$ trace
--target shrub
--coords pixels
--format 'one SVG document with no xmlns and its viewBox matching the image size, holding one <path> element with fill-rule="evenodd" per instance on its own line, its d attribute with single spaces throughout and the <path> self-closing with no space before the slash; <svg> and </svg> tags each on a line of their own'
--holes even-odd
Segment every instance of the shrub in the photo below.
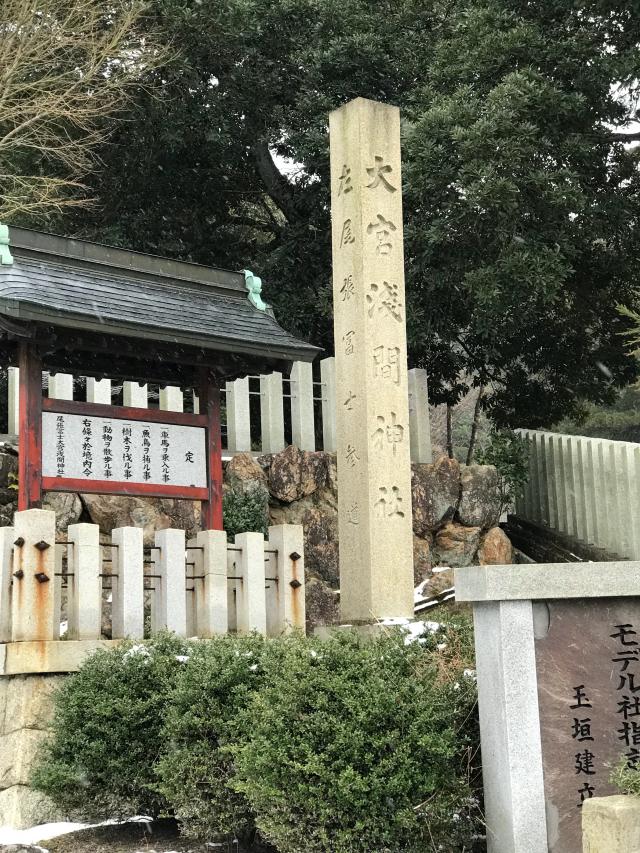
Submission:
<svg viewBox="0 0 640 853">
<path fill-rule="evenodd" d="M 264 660 L 264 687 L 254 695 L 243 718 L 242 738 L 230 746 L 236 762 L 235 789 L 245 794 L 255 813 L 258 830 L 282 853 L 356 853 L 440 850 L 454 851 L 471 850 L 475 807 L 470 792 L 467 767 L 472 737 L 466 732 L 475 696 L 475 683 L 458 672 L 458 678 L 443 677 L 436 664 L 437 647 L 406 644 L 398 631 L 374 641 L 365 641 L 348 632 L 325 642 L 292 637 L 271 644 Z"/>
<path fill-rule="evenodd" d="M 169 635 L 96 653 L 58 692 L 52 733 L 33 782 L 68 813 L 90 818 L 136 813 L 175 813 L 187 834 L 205 840 L 251 839 L 256 830 L 282 853 L 312 853 L 331 849 L 332 853 L 410 853 L 429 850 L 470 851 L 478 810 L 469 773 L 477 746 L 474 681 L 463 673 L 472 660 L 471 630 L 461 614 L 455 614 L 456 623 L 407 646 L 401 631 L 368 642 L 349 632 L 324 642 L 299 636 L 265 640 L 257 636 L 220 638 L 188 643 Z"/>
<path fill-rule="evenodd" d="M 55 711 L 50 739 L 45 744 L 32 779 L 33 786 L 49 796 L 67 814 L 92 819 L 140 813 L 156 816 L 166 808 L 166 803 L 155 789 L 154 765 L 162 744 L 160 736 L 172 689 L 183 663 L 181 659 L 187 652 L 187 643 L 167 633 L 138 644 L 127 642 L 112 650 L 100 650 L 90 657 L 77 673 L 67 679 L 55 696 Z"/>
<path fill-rule="evenodd" d="M 498 471 L 501 506 L 500 513 L 512 506 L 517 498 L 521 497 L 529 477 L 528 466 L 528 448 L 524 441 L 515 433 L 509 430 L 494 430 L 490 434 L 488 442 L 476 455 L 478 464 L 494 465 Z"/>
<path fill-rule="evenodd" d="M 625 756 L 614 769 L 611 774 L 611 783 L 623 794 L 632 795 L 637 797 L 640 796 L 640 768 L 636 765 L 630 766 L 629 761 Z"/>
<path fill-rule="evenodd" d="M 265 642 L 257 635 L 243 638 L 221 637 L 195 646 L 174 693 L 163 736 L 167 748 L 158 765 L 159 789 L 171 804 L 187 835 L 205 839 L 235 835 L 246 838 L 254 828 L 253 816 L 244 796 L 229 786 L 234 773 L 232 758 L 222 747 L 244 737 L 240 716 L 252 692 L 262 687 Z"/>
<path fill-rule="evenodd" d="M 247 532 L 262 532 L 266 537 L 268 530 L 268 493 L 263 489 L 258 488 L 245 492 L 230 489 L 223 497 L 223 516 L 224 528 L 230 540 L 238 533 Z"/>
</svg>

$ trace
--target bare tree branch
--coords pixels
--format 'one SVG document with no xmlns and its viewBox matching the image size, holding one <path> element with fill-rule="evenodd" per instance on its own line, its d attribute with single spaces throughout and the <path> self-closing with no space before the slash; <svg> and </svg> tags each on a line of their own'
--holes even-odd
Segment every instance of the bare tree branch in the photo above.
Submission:
<svg viewBox="0 0 640 853">
<path fill-rule="evenodd" d="M 19 215 L 39 216 L 66 206 L 90 204 L 83 178 L 98 164 L 97 147 L 107 139 L 114 126 L 114 120 L 136 86 L 141 86 L 151 70 L 167 60 L 167 51 L 158 47 L 152 34 L 140 32 L 145 12 L 144 0 L 113 0 L 107 5 L 99 0 L 1 0 L 0 17 L 0 220 L 10 220 Z"/>
</svg>

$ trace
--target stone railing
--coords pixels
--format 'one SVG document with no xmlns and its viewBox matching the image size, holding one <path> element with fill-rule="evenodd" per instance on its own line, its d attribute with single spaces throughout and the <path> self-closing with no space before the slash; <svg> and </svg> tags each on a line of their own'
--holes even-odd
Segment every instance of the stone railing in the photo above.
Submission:
<svg viewBox="0 0 640 853">
<path fill-rule="evenodd" d="M 336 436 L 335 359 L 331 357 L 319 362 L 319 380 L 314 380 L 312 364 L 295 361 L 288 378 L 278 372 L 257 376 L 247 376 L 227 383 L 222 390 L 223 409 L 222 414 L 223 447 L 227 454 L 253 450 L 264 454 L 279 452 L 290 442 L 302 450 L 336 452 Z M 426 370 L 413 368 L 409 372 L 410 444 L 412 462 L 432 462 Z M 159 408 L 168 411 L 183 411 L 186 404 L 198 412 L 198 399 L 189 388 L 186 392 L 176 386 L 167 386 L 159 390 Z M 19 434 L 19 368 L 10 367 L 8 375 L 8 433 L 15 435 Z M 115 404 L 116 389 L 110 379 L 97 380 L 87 377 L 86 382 L 86 401 L 94 403 Z M 149 408 L 149 390 L 147 385 L 131 382 L 123 382 L 121 401 L 117 386 L 118 404 L 138 408 Z M 74 399 L 74 377 L 70 374 L 48 374 L 47 385 L 49 397 L 70 400 Z M 258 397 L 259 403 L 251 404 Z"/>
<path fill-rule="evenodd" d="M 519 517 L 548 527 L 587 545 L 592 545 L 627 559 L 640 559 L 640 444 L 531 430 L 517 430 L 529 449 L 529 480 L 522 498 L 517 502 L 516 513 Z"/>
<path fill-rule="evenodd" d="M 196 538 L 185 541 L 185 530 L 167 529 L 156 531 L 154 547 L 144 548 L 142 528 L 121 526 L 105 541 L 97 524 L 71 524 L 65 540 L 56 542 L 55 512 L 34 509 L 16 513 L 13 527 L 0 528 L 0 644 L 0 673 L 62 671 L 72 670 L 78 643 L 95 645 L 106 639 L 142 639 L 146 633 L 166 629 L 180 636 L 205 638 L 232 632 L 277 636 L 305 625 L 303 526 L 286 524 L 270 527 L 268 542 L 261 533 L 239 533 L 231 545 L 224 531 L 201 531 Z"/>
</svg>

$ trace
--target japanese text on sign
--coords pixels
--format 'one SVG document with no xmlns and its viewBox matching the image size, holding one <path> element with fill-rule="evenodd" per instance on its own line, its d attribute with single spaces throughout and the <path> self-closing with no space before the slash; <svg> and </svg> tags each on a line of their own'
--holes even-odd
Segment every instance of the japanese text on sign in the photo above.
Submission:
<svg viewBox="0 0 640 853">
<path fill-rule="evenodd" d="M 207 479 L 205 429 L 200 427 L 78 415 L 43 412 L 43 476 L 67 479 L 78 479 L 186 487 L 206 487 Z"/>
</svg>

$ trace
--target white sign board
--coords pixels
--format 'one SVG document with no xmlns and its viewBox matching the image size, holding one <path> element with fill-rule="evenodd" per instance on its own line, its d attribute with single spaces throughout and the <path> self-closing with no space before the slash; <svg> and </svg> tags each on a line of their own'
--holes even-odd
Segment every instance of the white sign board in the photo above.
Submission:
<svg viewBox="0 0 640 853">
<path fill-rule="evenodd" d="M 50 412 L 43 412 L 42 475 L 48 477 L 95 481 L 111 481 L 115 483 L 135 483 L 151 485 L 206 488 L 207 484 L 206 443 L 205 429 L 200 427 Z"/>
</svg>

